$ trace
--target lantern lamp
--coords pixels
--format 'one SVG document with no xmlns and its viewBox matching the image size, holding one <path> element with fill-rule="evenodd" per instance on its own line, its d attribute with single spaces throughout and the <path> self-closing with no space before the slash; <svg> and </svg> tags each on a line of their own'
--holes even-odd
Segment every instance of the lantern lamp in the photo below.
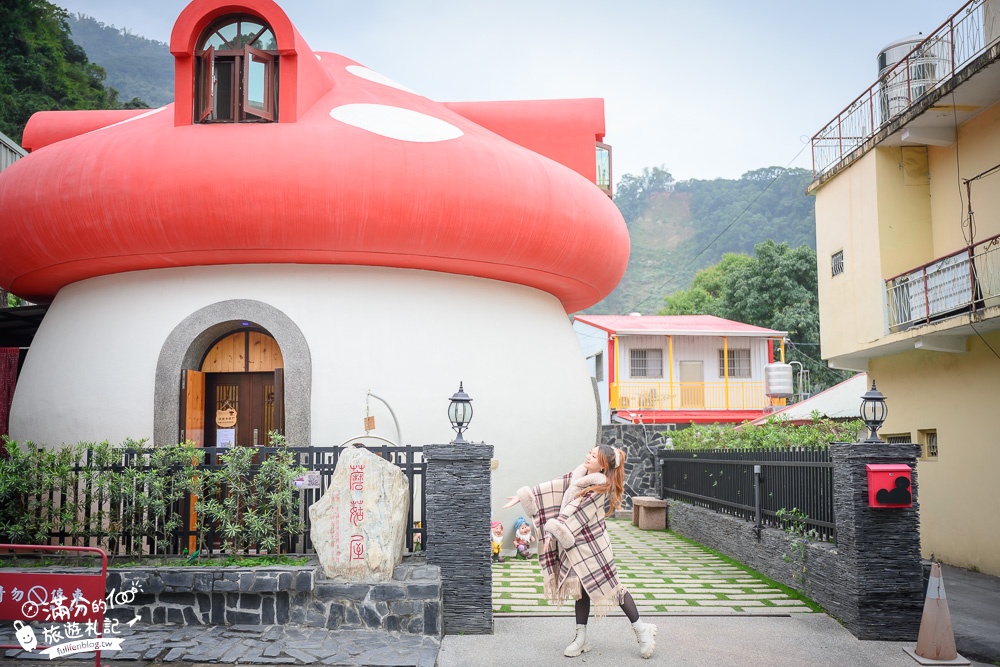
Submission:
<svg viewBox="0 0 1000 667">
<path fill-rule="evenodd" d="M 877 432 L 884 422 L 887 415 L 886 398 L 882 393 L 878 391 L 874 379 L 871 390 L 867 392 L 862 396 L 861 410 L 861 417 L 870 432 L 866 443 L 878 443 L 883 441 L 878 437 Z"/>
<path fill-rule="evenodd" d="M 450 399 L 448 414 L 453 429 L 457 432 L 457 436 L 452 442 L 452 444 L 467 444 L 462 435 L 472 417 L 473 411 L 471 404 L 472 399 L 464 392 L 463 384 L 461 381 L 459 389 Z"/>
</svg>

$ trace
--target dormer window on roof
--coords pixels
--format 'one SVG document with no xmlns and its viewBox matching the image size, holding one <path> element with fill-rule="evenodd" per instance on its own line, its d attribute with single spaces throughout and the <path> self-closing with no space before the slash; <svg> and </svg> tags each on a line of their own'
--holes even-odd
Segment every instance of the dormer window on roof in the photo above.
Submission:
<svg viewBox="0 0 1000 667">
<path fill-rule="evenodd" d="M 227 16 L 212 24 L 201 37 L 196 55 L 195 118 L 196 122 L 274 122 L 277 117 L 278 52 L 274 31 L 259 19 L 247 16 Z"/>
</svg>

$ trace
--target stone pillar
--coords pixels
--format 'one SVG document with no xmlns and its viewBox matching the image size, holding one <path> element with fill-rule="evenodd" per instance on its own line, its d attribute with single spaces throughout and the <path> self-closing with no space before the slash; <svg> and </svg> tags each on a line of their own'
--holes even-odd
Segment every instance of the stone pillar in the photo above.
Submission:
<svg viewBox="0 0 1000 667">
<path fill-rule="evenodd" d="M 834 481 L 834 509 L 837 532 L 837 549 L 844 561 L 844 606 L 838 617 L 858 639 L 898 641 L 915 641 L 919 630 L 925 594 L 922 588 L 922 570 L 920 550 L 918 493 L 916 462 L 920 447 L 908 444 L 853 444 L 838 443 L 831 445 Z M 866 464 L 902 463 L 911 467 L 913 507 L 876 509 L 868 507 L 868 486 Z"/>
<path fill-rule="evenodd" d="M 491 502 L 490 462 L 493 455 L 493 445 L 475 444 L 426 445 L 422 451 L 426 465 L 426 488 L 424 500 L 428 519 L 426 552 L 428 563 L 441 567 L 444 634 L 493 634 L 491 555 L 489 541 Z"/>
</svg>

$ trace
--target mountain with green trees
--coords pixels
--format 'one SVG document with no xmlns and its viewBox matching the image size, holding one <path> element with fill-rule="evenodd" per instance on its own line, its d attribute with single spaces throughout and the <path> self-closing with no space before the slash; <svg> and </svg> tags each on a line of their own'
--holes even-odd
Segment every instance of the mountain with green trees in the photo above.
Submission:
<svg viewBox="0 0 1000 667">
<path fill-rule="evenodd" d="M 158 107 L 171 103 L 174 96 L 174 61 L 167 44 L 136 35 L 123 28 L 106 25 L 89 16 L 81 14 L 70 14 L 68 19 L 72 40 L 83 48 L 90 60 L 104 68 L 107 73 L 106 83 L 118 91 L 123 99 L 141 99 L 153 107 Z"/>
<path fill-rule="evenodd" d="M 708 314 L 789 333 L 786 361 L 797 361 L 810 371 L 814 391 L 844 380 L 851 374 L 829 369 L 820 359 L 814 200 L 804 193 L 812 175 L 804 169 L 763 168 L 746 173 L 739 179 L 692 180 L 676 183 L 665 167 L 645 168 L 641 174 L 623 176 L 613 197 L 629 227 L 632 251 L 625 276 L 613 293 L 586 312 L 597 314 L 622 314 L 633 312 L 668 315 Z"/>
<path fill-rule="evenodd" d="M 105 84 L 106 71 L 89 60 L 86 51 L 71 39 L 67 12 L 44 0 L 5 0 L 0 24 L 0 131 L 20 144 L 24 128 L 31 115 L 38 111 L 133 108 L 147 106 L 140 99 L 124 104 L 119 100 L 119 92 Z"/>
<path fill-rule="evenodd" d="M 625 174 L 616 186 L 614 198 L 628 225 L 631 241 L 631 255 L 625 275 L 616 289 L 604 300 L 587 310 L 589 314 L 656 313 L 662 306 L 664 296 L 689 287 L 696 272 L 717 263 L 726 252 L 752 253 L 755 245 L 769 239 L 795 246 L 806 245 L 815 249 L 815 223 L 814 200 L 804 192 L 812 176 L 808 170 L 771 167 L 748 172 L 738 179 L 691 180 L 676 182 L 665 167 L 645 168 L 640 175 Z"/>
</svg>

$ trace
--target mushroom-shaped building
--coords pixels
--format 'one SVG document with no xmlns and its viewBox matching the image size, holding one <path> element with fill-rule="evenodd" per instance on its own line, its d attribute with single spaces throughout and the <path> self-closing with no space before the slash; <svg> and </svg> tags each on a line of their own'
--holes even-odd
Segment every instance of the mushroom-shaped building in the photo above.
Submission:
<svg viewBox="0 0 1000 667">
<path fill-rule="evenodd" d="M 23 141 L 31 153 L 0 175 L 0 286 L 34 301 L 52 301 L 20 374 L 11 411 L 11 436 L 54 445 L 70 441 L 151 437 L 159 445 L 189 438 L 209 446 L 217 443 L 216 408 L 237 407 L 236 444 L 264 444 L 269 429 L 283 430 L 291 444 L 335 445 L 360 432 L 363 398 L 369 388 L 392 403 L 410 445 L 447 439 L 446 400 L 462 380 L 478 407 L 470 437 L 492 443 L 508 475 L 527 479 L 560 443 L 585 447 L 595 441 L 596 417 L 593 389 L 566 314 L 594 304 L 614 288 L 624 271 L 629 252 L 626 227 L 614 204 L 595 182 L 604 131 L 601 100 L 470 103 L 436 103 L 340 55 L 312 52 L 282 10 L 270 0 L 195 0 L 180 13 L 171 37 L 176 84 L 175 104 L 149 111 L 38 113 L 29 121 Z"/>
</svg>

